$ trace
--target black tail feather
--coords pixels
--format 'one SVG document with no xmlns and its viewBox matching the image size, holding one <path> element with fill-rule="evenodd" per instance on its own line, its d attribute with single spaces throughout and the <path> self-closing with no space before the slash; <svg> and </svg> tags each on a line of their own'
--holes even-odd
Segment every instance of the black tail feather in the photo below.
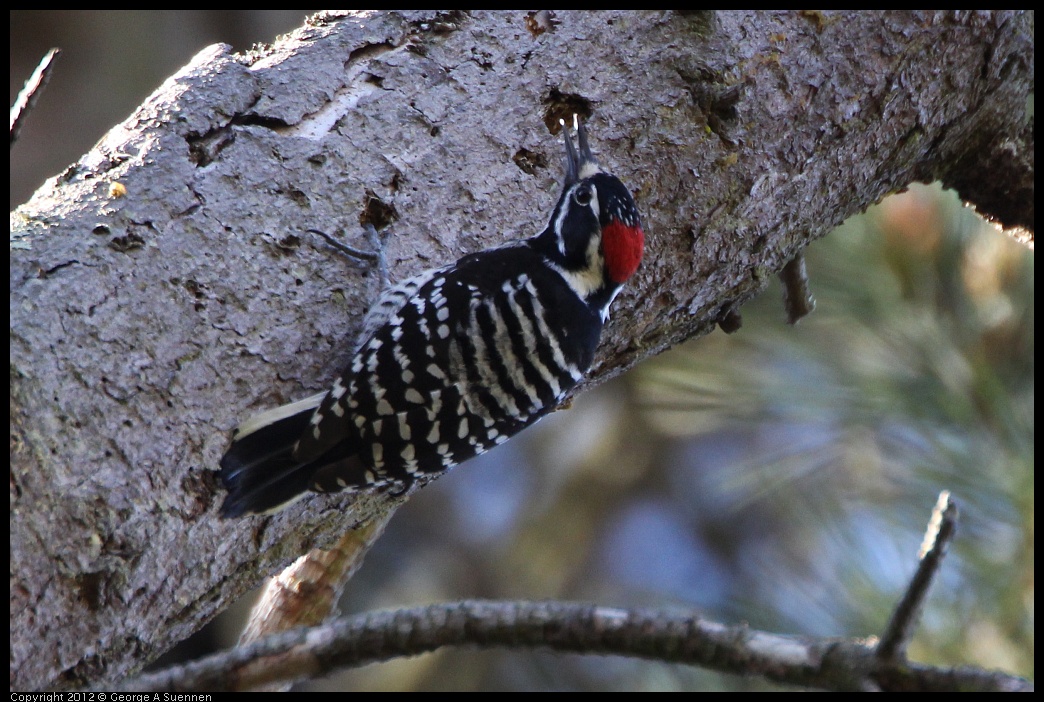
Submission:
<svg viewBox="0 0 1044 702">
<path fill-rule="evenodd" d="M 263 514 L 275 512 L 312 492 L 334 492 L 373 483 L 365 467 L 359 460 L 356 447 L 344 442 L 337 444 L 320 456 L 304 461 L 294 457 L 295 448 L 304 433 L 310 430 L 311 419 L 326 394 L 322 393 L 301 401 L 264 412 L 249 419 L 236 430 L 232 444 L 221 460 L 219 476 L 228 493 L 220 509 L 222 518 L 234 518 L 249 514 Z"/>
<path fill-rule="evenodd" d="M 238 429 L 232 444 L 221 460 L 219 476 L 228 492 L 220 511 L 223 518 L 232 518 L 251 513 L 263 513 L 273 511 L 298 499 L 309 491 L 313 474 L 323 465 L 315 461 L 305 465 L 293 460 L 292 455 L 295 444 L 307 428 L 318 401 L 310 400 L 299 403 L 300 411 L 288 414 L 286 407 L 270 411 L 251 419 Z"/>
<path fill-rule="evenodd" d="M 221 516 L 227 519 L 239 517 L 248 514 L 263 514 L 277 511 L 309 493 L 313 470 L 308 470 L 306 466 L 299 467 L 280 474 L 277 469 L 267 474 L 269 480 L 257 481 L 247 487 L 233 480 L 225 480 L 225 484 L 229 491 L 220 509 Z M 269 471 L 273 468 L 266 464 L 262 464 L 253 469 Z"/>
</svg>

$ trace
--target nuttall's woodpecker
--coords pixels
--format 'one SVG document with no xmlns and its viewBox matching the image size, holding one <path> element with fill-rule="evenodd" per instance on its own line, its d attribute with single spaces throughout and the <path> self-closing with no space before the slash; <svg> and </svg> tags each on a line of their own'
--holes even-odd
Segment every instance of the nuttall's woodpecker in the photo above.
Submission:
<svg viewBox="0 0 1044 702">
<path fill-rule="evenodd" d="M 564 186 L 545 229 L 534 237 L 465 256 L 452 265 L 423 272 L 386 291 L 365 318 L 359 350 L 329 391 L 252 417 L 236 429 L 231 445 L 221 461 L 220 476 L 228 492 L 220 511 L 225 518 L 273 512 L 312 492 L 356 491 L 382 488 L 401 492 L 431 480 L 448 469 L 503 442 L 554 409 L 590 368 L 609 306 L 623 284 L 637 271 L 643 252 L 644 236 L 637 208 L 626 186 L 602 168 L 591 152 L 583 123 L 577 125 L 579 153 L 564 126 L 566 163 Z"/>
</svg>

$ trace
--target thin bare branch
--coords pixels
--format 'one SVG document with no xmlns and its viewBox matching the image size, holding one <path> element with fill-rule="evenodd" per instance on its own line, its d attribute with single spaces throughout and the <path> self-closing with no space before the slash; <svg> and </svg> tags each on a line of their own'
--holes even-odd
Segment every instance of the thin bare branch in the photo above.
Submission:
<svg viewBox="0 0 1044 702">
<path fill-rule="evenodd" d="M 695 614 L 556 602 L 507 602 L 469 601 L 341 618 L 313 629 L 297 629 L 197 661 L 125 681 L 113 690 L 136 691 L 245 690 L 279 681 L 296 680 L 329 674 L 340 668 L 428 652 L 450 645 L 521 648 L 544 647 L 564 652 L 622 655 L 695 665 L 730 673 L 761 676 L 784 684 L 832 689 L 1007 690 L 1033 689 L 1028 681 L 1002 673 L 898 664 L 875 657 L 873 646 L 866 641 L 794 637 L 712 622 Z"/>
<path fill-rule="evenodd" d="M 929 589 L 942 563 L 950 543 L 955 536 L 959 509 L 948 491 L 942 491 L 934 508 L 920 550 L 918 567 L 906 591 L 896 607 L 877 648 L 877 656 L 882 660 L 900 661 L 905 659 L 906 649 L 913 635 Z"/>
<path fill-rule="evenodd" d="M 53 70 L 54 60 L 60 53 L 60 49 L 52 48 L 44 56 L 18 95 L 10 111 L 10 144 L 14 144 L 29 112 L 31 111 L 47 83 Z"/>
</svg>

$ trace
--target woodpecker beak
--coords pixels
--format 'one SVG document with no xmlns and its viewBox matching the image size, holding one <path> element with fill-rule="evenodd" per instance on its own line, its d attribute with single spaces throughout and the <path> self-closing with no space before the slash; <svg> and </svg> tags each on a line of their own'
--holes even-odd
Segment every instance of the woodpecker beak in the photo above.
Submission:
<svg viewBox="0 0 1044 702">
<path fill-rule="evenodd" d="M 590 150 L 586 129 L 583 123 L 579 121 L 578 115 L 573 114 L 574 127 L 577 131 L 580 153 L 578 154 L 571 140 L 565 120 L 560 119 L 566 152 L 566 159 L 565 188 L 568 188 L 580 180 L 602 170 L 600 165 Z"/>
</svg>

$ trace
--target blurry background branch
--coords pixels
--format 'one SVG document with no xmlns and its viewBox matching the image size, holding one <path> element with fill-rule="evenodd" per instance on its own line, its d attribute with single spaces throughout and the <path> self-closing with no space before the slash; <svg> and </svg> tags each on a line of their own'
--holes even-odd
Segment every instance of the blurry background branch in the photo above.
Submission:
<svg viewBox="0 0 1044 702">
<path fill-rule="evenodd" d="M 968 668 L 942 668 L 881 659 L 866 641 L 783 636 L 673 612 L 622 609 L 556 602 L 464 602 L 344 617 L 310 629 L 297 629 L 199 661 L 146 675 L 106 689 L 123 691 L 168 692 L 249 690 L 275 683 L 327 676 L 341 668 L 430 652 L 446 646 L 504 647 L 514 649 L 541 647 L 560 652 L 625 656 L 701 666 L 721 672 L 765 679 L 788 685 L 835 690 L 922 691 L 1032 691 L 1032 684 L 1014 675 Z"/>
</svg>

